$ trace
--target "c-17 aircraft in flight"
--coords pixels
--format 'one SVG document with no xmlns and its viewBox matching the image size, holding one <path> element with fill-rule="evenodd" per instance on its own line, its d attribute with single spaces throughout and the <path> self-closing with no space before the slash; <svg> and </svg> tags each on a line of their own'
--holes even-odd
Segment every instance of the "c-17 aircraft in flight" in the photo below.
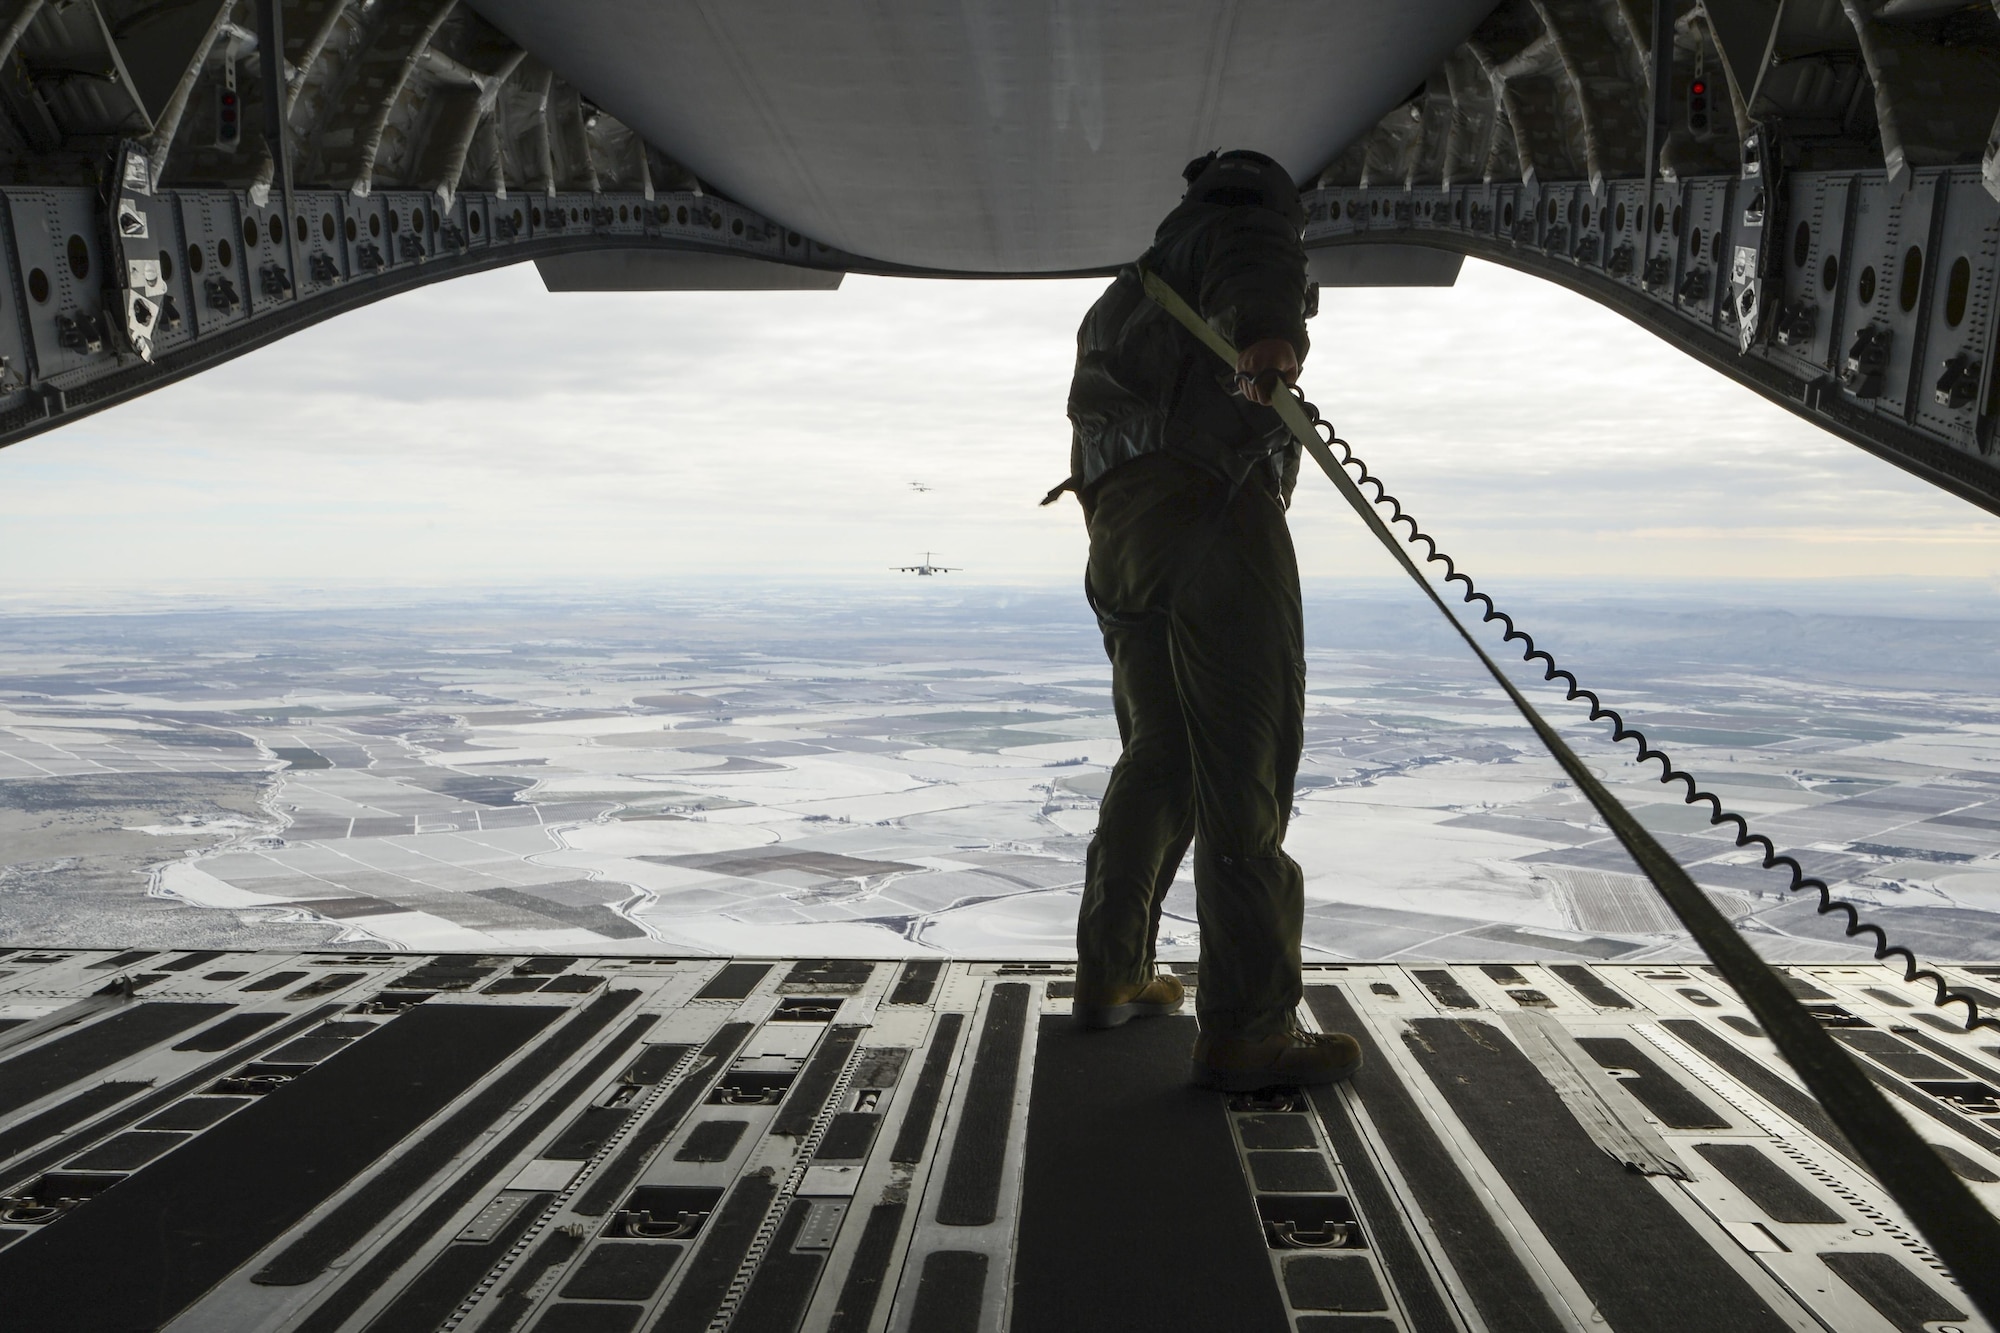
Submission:
<svg viewBox="0 0 2000 1333">
<path fill-rule="evenodd" d="M 913 480 L 908 483 L 909 487 L 913 492 L 922 493 L 927 493 L 935 488 L 919 480 Z"/>
<path fill-rule="evenodd" d="M 923 562 L 910 566 L 894 567 L 897 572 L 908 572 L 923 576 L 928 576 L 950 572 L 960 572 L 957 567 L 946 567 L 932 563 L 932 553 L 926 552 Z"/>
<path fill-rule="evenodd" d="M 1259 1333 L 1993 1328 L 2000 1315 L 1995 1053 L 1891 966 L 1796 965 L 1770 978 L 1718 946 L 1716 971 L 1615 960 L 1603 941 L 1522 930 L 1431 968 L 1360 957 L 1309 968 L 1297 1022 L 1357 1033 L 1368 1061 L 1337 1093 L 1198 1094 L 1183 1086 L 1190 1018 L 1082 1038 L 1067 1026 L 1071 968 L 1046 958 L 699 959 L 13 948 L 0 965 L 0 1303 L 9 1327 L 217 1330 L 674 1330 L 1021 1333 L 1144 1327 Z M 370 302 L 457 276 L 533 259 L 550 291 L 836 290 L 848 271 L 915 278 L 1106 275 L 1142 252 L 1195 155 L 1242 146 L 1277 158 L 1303 187 L 1310 272 L 1323 286 L 1450 286 L 1467 254 L 1564 284 L 1843 439 L 1991 513 L 2000 512 L 2000 17 L 1967 0 L 1154 0 L 914 0 L 902 5 L 505 0 L 5 0 L 0 29 L 0 446 L 49 430 Z M 809 877 L 842 860 L 840 833 L 793 855 L 785 873 Z M 966 857 L 1006 863 L 1009 830 L 965 828 Z M 375 869 L 328 854 L 328 882 L 351 896 Z M 952 722 L 973 746 L 1023 732 Z M 1974 960 L 1926 974 L 1966 991 Z M 740 853 L 704 841 L 712 874 Z"/>
</svg>

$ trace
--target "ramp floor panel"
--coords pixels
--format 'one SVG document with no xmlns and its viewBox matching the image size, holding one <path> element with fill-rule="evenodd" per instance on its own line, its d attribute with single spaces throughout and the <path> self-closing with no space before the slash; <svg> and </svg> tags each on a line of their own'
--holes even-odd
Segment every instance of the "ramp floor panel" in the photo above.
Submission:
<svg viewBox="0 0 2000 1333">
<path fill-rule="evenodd" d="M 1132 1024 L 1114 1034 L 1078 1031 L 1065 1016 L 1045 1014 L 1040 1020 L 1028 1122 L 1027 1159 L 1015 1262 L 1013 1329 L 1018 1333 L 1062 1333 L 1085 1328 L 1232 1328 L 1247 1333 L 1287 1333 L 1285 1305 L 1269 1279 L 1268 1251 L 1253 1197 L 1246 1187 L 1226 1099 L 1188 1086 L 1186 1068 L 1195 1030 L 1193 1018 L 1177 1017 Z M 1299 1157 L 1326 1171 L 1319 1153 L 1286 1151 L 1255 1154 L 1276 1159 Z"/>
<path fill-rule="evenodd" d="M 1349 1084 L 1229 1095 L 1190 1087 L 1191 1016 L 1145 1019 L 1099 1033 L 1071 1025 L 1069 967 L 1049 963 L 212 953 L 118 1002 L 36 1031 L 0 1067 L 0 1310 L 35 1327 L 264 1333 L 629 1330 L 651 1333 L 1028 1333 L 1125 1328 L 1227 1333 L 1533 1333 L 1699 1329 L 1860 1333 L 1990 1331 L 1718 978 L 1668 964 L 1360 965 L 1309 968 L 1302 1024 L 1355 1033 L 1368 1061 Z M 1964 1033 L 1885 967 L 1790 966 L 1788 978 L 1977 1196 L 2000 1210 L 2000 1086 L 1991 1039 Z M 50 950 L 0 981 L 0 1025 L 57 1015 L 140 959 L 111 950 Z"/>
</svg>

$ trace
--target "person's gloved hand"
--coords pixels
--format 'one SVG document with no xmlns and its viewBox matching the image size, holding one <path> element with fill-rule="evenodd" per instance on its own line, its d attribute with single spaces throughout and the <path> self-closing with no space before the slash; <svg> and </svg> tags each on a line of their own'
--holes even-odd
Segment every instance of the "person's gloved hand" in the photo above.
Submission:
<svg viewBox="0 0 2000 1333">
<path fill-rule="evenodd" d="M 1301 369 L 1297 351 L 1288 340 L 1277 338 L 1265 338 L 1239 352 L 1237 367 L 1241 392 L 1245 398 L 1260 405 L 1269 405 L 1277 389 L 1278 379 L 1289 385 L 1296 382 Z"/>
</svg>

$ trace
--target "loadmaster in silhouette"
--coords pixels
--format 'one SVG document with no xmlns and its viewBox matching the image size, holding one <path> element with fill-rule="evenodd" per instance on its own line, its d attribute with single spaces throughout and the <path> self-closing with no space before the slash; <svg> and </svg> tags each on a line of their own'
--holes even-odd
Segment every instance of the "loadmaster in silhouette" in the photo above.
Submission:
<svg viewBox="0 0 2000 1333">
<path fill-rule="evenodd" d="M 1078 922 L 1077 1022 L 1096 1029 L 1180 1010 L 1183 983 L 1156 970 L 1154 950 L 1163 900 L 1192 841 L 1201 945 L 1193 1082 L 1232 1090 L 1331 1082 L 1354 1072 L 1362 1056 L 1352 1037 L 1299 1030 L 1303 873 L 1282 849 L 1303 742 L 1304 668 L 1301 590 L 1285 513 L 1298 472 L 1300 451 L 1268 403 L 1296 379 L 1307 348 L 1308 283 L 1300 195 L 1286 171 L 1263 154 L 1239 150 L 1198 159 L 1186 168 L 1187 190 L 1137 265 L 1124 268 L 1083 320 L 1067 410 L 1073 427 L 1070 477 L 1049 496 L 1075 491 L 1091 537 L 1085 591 L 1104 634 L 1123 749 L 1101 804 Z M 1143 290 L 1143 271 L 1159 275 L 1241 352 L 1234 375 Z"/>
</svg>

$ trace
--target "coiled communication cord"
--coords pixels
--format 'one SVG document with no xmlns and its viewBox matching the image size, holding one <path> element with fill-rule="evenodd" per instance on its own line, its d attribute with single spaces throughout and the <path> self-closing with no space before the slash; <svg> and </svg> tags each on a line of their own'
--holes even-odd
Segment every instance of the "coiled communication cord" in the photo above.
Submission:
<svg viewBox="0 0 2000 1333">
<path fill-rule="evenodd" d="M 1952 988 L 1938 972 L 1921 966 L 1911 949 L 1891 943 L 1881 926 L 1864 920 L 1853 903 L 1835 897 L 1824 880 L 1807 875 L 1795 857 L 1779 853 L 1769 837 L 1751 830 L 1745 817 L 1724 808 L 1718 796 L 1699 787 L 1695 777 L 1680 769 L 1637 728 L 1629 725 L 1617 710 L 1604 704 L 1596 692 L 1582 686 L 1572 672 L 1563 668 L 1483 592 L 1416 522 L 1381 480 L 1370 473 L 1365 463 L 1309 401 L 1300 405 L 1339 463 L 1353 474 L 1358 485 L 1372 488 L 1372 501 L 1390 510 L 1389 524 L 1405 524 L 1408 544 L 1425 548 L 1425 561 L 1445 566 L 1444 582 L 1463 584 L 1463 602 L 1481 604 L 1484 622 L 1499 622 L 1504 628 L 1504 641 L 1523 643 L 1522 661 L 1542 664 L 1544 681 L 1563 681 L 1568 701 L 1586 700 L 1591 721 L 1611 720 L 1613 742 L 1635 741 L 1639 763 L 1660 762 L 1660 784 L 1683 783 L 1685 805 L 1709 804 L 1711 825 L 1735 824 L 1737 847 L 1761 847 L 1763 869 L 1785 868 L 1791 877 L 1787 892 L 1811 889 L 1817 893 L 1819 915 L 1845 914 L 1847 937 L 1873 936 L 1876 960 L 1898 957 L 1903 964 L 1905 981 L 1928 981 L 1934 988 L 1933 1005 L 1964 1004 L 1967 1014 L 1965 1029 L 1987 1028 L 2000 1030 L 2000 1019 L 1981 1013 L 1975 998 Z"/>
<path fill-rule="evenodd" d="M 1386 524 L 1378 507 L 1388 492 L 1378 480 L 1373 501 L 1330 447 L 1334 429 L 1324 421 L 1314 424 L 1300 398 L 1281 390 L 1275 376 L 1267 392 L 1260 381 L 1255 397 L 1266 397 L 1287 430 L 1327 475 L 1342 498 L 1447 621 L 1641 870 L 1652 886 L 1762 1025 L 1768 1038 L 1955 1276 L 1980 1311 L 2000 1328 L 2000 1270 L 1991 1261 L 2000 1250 L 2000 1218 L 1996 1218 L 1790 989 L 1682 867 L 1631 813 L 1499 665 L 1416 560 L 1410 540 Z M 1167 282 L 1142 268 L 1137 271 L 1148 295 L 1234 371 L 1240 356 Z M 1558 674 L 1553 660 L 1541 654 L 1547 680 Z M 1571 676 L 1567 677 L 1572 699 L 1587 695 Z M 1766 866 L 1778 864 L 1774 848 L 1765 841 Z M 1490 599 L 1485 599 L 1486 619 L 1502 618 Z M 1611 715 L 1593 695 L 1593 717 Z M 1426 537 L 1431 559 L 1450 564 Z M 1711 797 L 1713 822 L 1723 822 L 1720 804 Z M 1478 592 L 1452 566 L 1452 574 L 1467 584 L 1469 602 Z M 1738 846 L 1752 837 L 1739 819 Z M 1528 638 L 1507 620 L 1511 638 Z M 1913 959 L 1906 955 L 1906 973 L 1914 976 Z M 1806 880 L 1793 862 L 1795 884 Z M 1850 934 L 1861 926 L 1850 914 Z M 1641 752 L 1660 756 L 1642 741 Z M 1342 451 L 1358 465 L 1350 445 Z M 1699 791 L 1688 778 L 1691 800 Z M 1887 942 L 1878 936 L 1878 958 Z M 1620 722 L 1619 736 L 1633 736 Z"/>
</svg>

